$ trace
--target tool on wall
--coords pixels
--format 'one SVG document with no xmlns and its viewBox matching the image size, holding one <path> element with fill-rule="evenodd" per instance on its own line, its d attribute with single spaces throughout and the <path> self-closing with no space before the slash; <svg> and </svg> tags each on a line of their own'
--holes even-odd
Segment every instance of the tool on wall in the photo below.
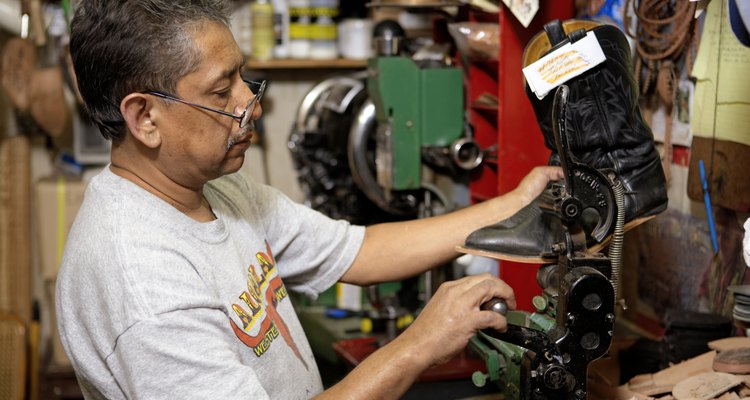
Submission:
<svg viewBox="0 0 750 400">
<path fill-rule="evenodd" d="M 623 226 L 623 195 L 620 182 L 616 180 L 614 173 L 605 173 L 576 160 L 569 148 L 566 126 L 568 87 L 563 85 L 558 88 L 554 100 L 553 131 L 564 174 L 563 181 L 552 183 L 543 195 L 540 204 L 544 211 L 558 217 L 565 228 L 565 240 L 554 247 L 558 262 L 542 265 L 537 275 L 538 282 L 543 289 L 543 294 L 533 299 L 536 312 L 509 311 L 497 300 L 483 306 L 500 313 L 507 310 L 508 328 L 505 333 L 489 329 L 481 331 L 470 341 L 470 345 L 486 362 L 488 373 L 476 372 L 473 377 L 474 383 L 482 387 L 489 380 L 497 384 L 505 398 L 524 399 L 585 399 L 587 395 L 587 369 L 591 362 L 605 355 L 611 344 L 614 326 Z M 615 225 L 615 233 L 608 256 L 598 253 L 586 253 L 586 238 L 581 227 L 593 218 L 598 219 L 597 231 Z"/>
</svg>

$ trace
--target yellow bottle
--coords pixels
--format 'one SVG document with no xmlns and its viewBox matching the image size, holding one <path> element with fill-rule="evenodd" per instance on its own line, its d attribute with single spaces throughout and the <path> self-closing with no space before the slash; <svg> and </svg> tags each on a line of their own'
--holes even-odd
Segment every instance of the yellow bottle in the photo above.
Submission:
<svg viewBox="0 0 750 400">
<path fill-rule="evenodd" d="M 251 58 L 261 61 L 265 61 L 271 59 L 273 55 L 273 50 L 275 43 L 273 20 L 273 16 L 274 12 L 272 4 L 267 0 L 255 0 L 251 5 L 251 31 L 252 35 L 251 40 L 252 47 Z"/>
</svg>

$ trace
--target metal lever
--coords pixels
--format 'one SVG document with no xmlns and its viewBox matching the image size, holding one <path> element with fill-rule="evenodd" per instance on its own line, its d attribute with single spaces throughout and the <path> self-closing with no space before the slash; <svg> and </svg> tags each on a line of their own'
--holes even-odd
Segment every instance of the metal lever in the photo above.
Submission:
<svg viewBox="0 0 750 400">
<path fill-rule="evenodd" d="M 570 227 L 581 224 L 586 218 L 581 218 L 584 210 L 589 209 L 594 210 L 598 215 L 598 219 L 587 234 L 594 238 L 597 242 L 602 242 L 611 231 L 611 227 L 614 222 L 616 207 L 612 186 L 612 182 L 603 172 L 578 161 L 572 152 L 568 138 L 567 121 L 567 108 L 569 89 L 566 85 L 561 85 L 556 91 L 553 106 L 553 133 L 564 176 L 565 185 L 555 203 L 555 207 L 564 224 Z"/>
<path fill-rule="evenodd" d="M 482 304 L 480 307 L 483 310 L 492 311 L 504 316 L 508 313 L 508 308 L 507 304 L 504 299 L 498 298 L 494 298 Z"/>
</svg>

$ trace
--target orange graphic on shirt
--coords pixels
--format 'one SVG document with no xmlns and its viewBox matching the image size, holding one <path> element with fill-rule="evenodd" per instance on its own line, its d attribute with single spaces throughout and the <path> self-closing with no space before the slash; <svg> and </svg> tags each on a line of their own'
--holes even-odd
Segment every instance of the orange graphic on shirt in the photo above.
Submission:
<svg viewBox="0 0 750 400">
<path fill-rule="evenodd" d="M 237 337 L 247 346 L 251 348 L 258 357 L 262 356 L 270 347 L 273 341 L 280 335 L 307 369 L 309 368 L 292 337 L 289 328 L 277 310 L 278 303 L 288 296 L 287 292 L 276 270 L 276 263 L 271 252 L 269 245 L 266 241 L 266 253 L 260 252 L 256 253 L 256 258 L 261 267 L 259 272 L 253 264 L 248 267 L 248 289 L 239 296 L 249 311 L 236 303 L 231 306 L 242 323 L 242 329 L 237 325 L 234 320 L 230 318 L 230 324 Z M 247 333 L 260 322 L 260 328 L 255 336 Z"/>
</svg>

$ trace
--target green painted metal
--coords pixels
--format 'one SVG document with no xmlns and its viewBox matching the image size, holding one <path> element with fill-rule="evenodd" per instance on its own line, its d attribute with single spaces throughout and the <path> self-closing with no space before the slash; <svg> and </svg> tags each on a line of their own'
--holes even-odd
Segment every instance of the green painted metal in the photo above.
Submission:
<svg viewBox="0 0 750 400">
<path fill-rule="evenodd" d="M 437 68 L 421 70 L 421 113 L 422 121 L 420 133 L 422 137 L 421 142 L 423 146 L 448 146 L 462 135 L 464 121 L 463 116 L 463 80 L 461 71 L 456 68 Z"/>
<path fill-rule="evenodd" d="M 544 314 L 537 313 L 533 313 L 530 317 L 531 324 L 531 328 L 543 331 L 547 333 L 551 331 L 556 325 L 556 321 L 548 315 Z"/>
<path fill-rule="evenodd" d="M 487 367 L 487 373 L 475 374 L 472 378 L 475 385 L 484 384 L 489 380 L 495 384 L 506 399 L 518 399 L 520 395 L 521 361 L 527 350 L 519 346 L 505 342 L 484 334 L 480 331 L 471 339 L 469 344 L 472 350 L 484 360 Z M 530 314 L 524 311 L 513 311 L 508 312 L 506 316 L 509 324 L 527 327 L 549 333 L 556 325 L 555 319 L 548 313 L 536 313 Z"/>
<path fill-rule="evenodd" d="M 419 68 L 411 59 L 403 57 L 382 57 L 369 60 L 368 92 L 375 105 L 378 127 L 391 126 L 391 142 L 388 147 L 391 151 L 392 174 L 390 184 L 384 185 L 393 190 L 421 189 L 421 149 L 425 146 L 446 146 L 461 136 L 463 129 L 463 80 L 461 71 L 457 68 Z"/>
<path fill-rule="evenodd" d="M 523 355 L 526 350 L 521 347 L 497 340 L 480 332 L 470 340 L 469 345 L 473 351 L 477 354 L 484 360 L 487 367 L 487 374 L 480 373 L 472 375 L 472 380 L 475 385 L 480 386 L 488 380 L 494 383 L 499 388 L 505 399 L 518 399 L 520 392 L 520 365 Z"/>
</svg>

